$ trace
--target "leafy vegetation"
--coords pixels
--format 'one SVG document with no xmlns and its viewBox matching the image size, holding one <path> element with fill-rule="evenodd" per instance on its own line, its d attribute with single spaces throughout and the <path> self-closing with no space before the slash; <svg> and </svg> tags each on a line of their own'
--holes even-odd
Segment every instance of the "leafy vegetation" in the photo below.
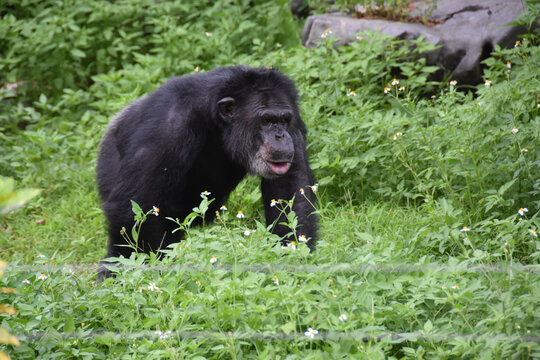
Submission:
<svg viewBox="0 0 540 360">
<path fill-rule="evenodd" d="M 362 34 L 352 46 L 335 48 L 329 31 L 316 49 L 305 49 L 298 44 L 301 24 L 288 13 L 288 2 L 242 1 L 156 2 L 152 0 L 103 2 L 0 1 L 0 87 L 0 174 L 14 178 L 20 186 L 43 190 L 23 208 L 0 218 L 0 256 L 10 264 L 0 280 L 0 288 L 16 288 L 18 293 L 0 293 L 0 302 L 17 313 L 0 314 L 0 327 L 18 338 L 20 346 L 0 344 L 0 350 L 16 359 L 79 358 L 173 358 L 288 358 L 394 358 L 507 358 L 530 359 L 540 356 L 540 242 L 536 233 L 540 230 L 540 104 L 539 33 L 527 33 L 514 49 L 497 49 L 485 63 L 485 82 L 474 88 L 428 81 L 433 71 L 418 54 L 431 48 L 420 40 L 412 44 L 371 33 Z M 238 63 L 254 66 L 274 66 L 293 78 L 300 89 L 303 120 L 308 124 L 311 163 L 319 182 L 317 192 L 321 229 L 318 250 L 311 255 L 303 242 L 283 248 L 264 224 L 257 178 L 248 178 L 239 185 L 214 223 L 191 228 L 193 217 L 203 217 L 210 198 L 204 198 L 189 219 L 174 220 L 186 230 L 186 241 L 166 250 L 166 259 L 140 254 L 121 261 L 116 278 L 96 283 L 96 264 L 106 254 L 106 227 L 95 188 L 95 161 L 98 143 L 110 118 L 122 107 L 160 85 L 166 78 Z M 540 6 L 531 2 L 522 22 L 529 25 L 540 12 Z M 134 207 L 140 226 L 153 210 Z M 135 243 L 139 232 L 128 229 L 129 236 Z M 246 218 L 235 217 L 242 210 Z"/>
<path fill-rule="evenodd" d="M 29 189 L 14 191 L 14 183 L 13 179 L 0 177 L 0 216 L 1 216 L 17 209 L 25 204 L 30 199 L 38 194 L 40 190 L 33 189 Z M 12 335 L 4 329 L 0 328 L 0 344 L 5 344 L 19 347 L 20 343 L 16 337 Z M 7 314 L 12 315 L 16 314 L 16 310 L 9 306 L 0 303 L 0 314 Z M 7 294 L 17 294 L 17 291 L 13 288 L 0 288 L 0 293 Z M 0 260 L 0 276 L 3 275 L 4 271 L 7 266 L 6 262 Z M 0 350 L 0 359 L 9 359 L 6 353 Z"/>
</svg>

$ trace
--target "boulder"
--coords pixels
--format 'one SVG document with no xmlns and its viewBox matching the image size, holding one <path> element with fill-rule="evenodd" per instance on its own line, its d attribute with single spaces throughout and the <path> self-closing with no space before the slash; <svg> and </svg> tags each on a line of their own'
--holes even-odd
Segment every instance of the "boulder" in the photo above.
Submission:
<svg viewBox="0 0 540 360">
<path fill-rule="evenodd" d="M 336 45 L 344 45 L 355 40 L 356 34 L 368 30 L 373 30 L 405 39 L 414 39 L 422 36 L 428 41 L 441 47 L 437 50 L 426 55 L 429 64 L 439 66 L 448 75 L 462 84 L 479 84 L 482 80 L 481 61 L 488 57 L 496 44 L 504 48 L 513 46 L 525 29 L 519 26 L 509 24 L 517 19 L 526 9 L 521 0 L 439 0 L 434 3 L 422 5 L 409 13 L 412 18 L 425 18 L 434 26 L 429 26 L 422 24 L 373 19 L 361 19 L 340 15 L 316 15 L 308 17 L 302 35 L 303 44 L 307 47 L 315 47 L 327 29 L 331 29 L 332 35 L 338 39 Z"/>
</svg>

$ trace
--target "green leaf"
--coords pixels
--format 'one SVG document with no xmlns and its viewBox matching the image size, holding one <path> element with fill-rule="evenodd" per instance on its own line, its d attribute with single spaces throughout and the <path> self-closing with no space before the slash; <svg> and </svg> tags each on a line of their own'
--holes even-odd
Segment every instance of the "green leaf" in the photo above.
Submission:
<svg viewBox="0 0 540 360">
<path fill-rule="evenodd" d="M 143 210 L 141 208 L 135 201 L 131 200 L 132 207 L 132 211 L 134 214 L 136 219 L 138 218 L 142 218 L 143 214 Z"/>
<path fill-rule="evenodd" d="M 374 241 L 374 239 L 372 235 L 368 233 L 362 232 L 361 232 L 357 234 L 360 239 L 365 241 L 368 242 L 373 243 Z"/>
<path fill-rule="evenodd" d="M 424 330 L 426 333 L 430 333 L 432 331 L 433 327 L 432 323 L 429 319 L 424 325 Z"/>
<path fill-rule="evenodd" d="M 78 49 L 73 49 L 72 48 L 71 53 L 74 57 L 82 58 L 86 57 L 86 54 L 82 51 Z"/>
<path fill-rule="evenodd" d="M 72 316 L 70 316 L 65 320 L 64 327 L 64 332 L 68 333 L 72 333 L 75 329 L 74 321 Z"/>
<path fill-rule="evenodd" d="M 39 194 L 41 190 L 35 189 L 26 189 L 15 191 L 13 191 L 14 185 L 14 180 L 10 178 L 6 178 L 0 177 L 0 215 L 4 215 L 21 207 L 28 201 Z"/>
<path fill-rule="evenodd" d="M 286 334 L 288 334 L 296 331 L 296 322 L 292 321 L 285 324 L 280 327 Z"/>
</svg>

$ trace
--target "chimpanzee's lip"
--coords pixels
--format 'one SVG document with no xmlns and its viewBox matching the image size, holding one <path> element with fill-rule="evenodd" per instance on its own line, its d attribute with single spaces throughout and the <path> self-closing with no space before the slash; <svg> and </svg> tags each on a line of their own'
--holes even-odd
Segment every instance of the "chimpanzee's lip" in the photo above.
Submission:
<svg viewBox="0 0 540 360">
<path fill-rule="evenodd" d="M 270 169 L 274 174 L 278 175 L 282 175 L 286 173 L 289 169 L 291 165 L 291 163 L 286 161 L 266 161 L 267 164 Z"/>
</svg>

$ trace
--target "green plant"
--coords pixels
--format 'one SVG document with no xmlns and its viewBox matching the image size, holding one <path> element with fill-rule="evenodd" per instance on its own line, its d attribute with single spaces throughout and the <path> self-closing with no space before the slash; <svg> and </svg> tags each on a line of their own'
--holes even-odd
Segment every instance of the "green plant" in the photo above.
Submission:
<svg viewBox="0 0 540 360">
<path fill-rule="evenodd" d="M 334 48 L 331 33 L 316 50 L 301 48 L 286 2 L 224 2 L 188 4 L 117 1 L 111 4 L 85 3 L 104 19 L 90 24 L 92 33 L 121 30 L 107 17 L 122 16 L 123 44 L 100 43 L 101 33 L 87 40 L 108 49 L 96 62 L 112 67 L 82 66 L 94 56 L 95 44 L 84 50 L 87 57 L 69 64 L 69 53 L 58 51 L 58 72 L 45 63 L 29 69 L 30 56 L 47 45 L 31 38 L 37 49 L 5 46 L 0 51 L 19 55 L 0 59 L 1 66 L 13 68 L 18 74 L 32 74 L 48 85 L 72 68 L 76 88 L 43 88 L 26 92 L 0 91 L 0 173 L 13 177 L 24 188 L 43 188 L 41 195 L 21 209 L 1 217 L 0 254 L 11 264 L 0 280 L 0 287 L 16 289 L 18 294 L 0 292 L 0 302 L 18 311 L 16 315 L 0 314 L 0 326 L 19 339 L 21 346 L 0 344 L 0 349 L 14 358 L 143 358 L 148 359 L 255 358 L 504 358 L 533 359 L 538 357 L 540 278 L 538 141 L 540 136 L 538 33 L 531 30 L 515 49 L 497 49 L 485 63 L 485 81 L 475 89 L 429 82 L 430 69 L 417 55 L 429 47 L 419 41 L 413 49 L 405 42 L 366 33 L 350 47 Z M 237 187 L 214 221 L 195 226 L 205 212 L 204 198 L 194 214 L 174 221 L 185 231 L 185 240 L 162 250 L 163 258 L 139 253 L 120 261 L 117 276 L 96 285 L 95 264 L 105 256 L 107 236 L 95 186 L 95 157 L 100 137 L 114 112 L 149 92 L 169 76 L 192 73 L 231 63 L 278 67 L 297 81 L 302 116 L 307 125 L 310 160 L 319 183 L 317 211 L 321 220 L 317 250 L 311 254 L 303 242 L 285 248 L 265 224 L 258 179 L 249 176 Z M 13 15 L 13 30 L 34 26 L 37 32 L 57 29 L 31 20 L 40 10 L 61 15 L 55 26 L 72 23 L 76 17 L 68 12 L 81 4 L 26 1 L 23 5 L 3 1 L 2 17 Z M 539 7 L 529 2 L 532 11 L 522 22 L 530 24 Z M 63 34 L 50 42 L 58 46 L 68 43 Z M 148 51 L 129 53 L 128 44 Z M 139 209 L 140 220 L 153 215 Z M 8 32 L 11 41 L 23 35 Z"/>
<path fill-rule="evenodd" d="M 0 216 L 4 215 L 21 207 L 29 200 L 34 197 L 38 195 L 40 191 L 36 189 L 26 189 L 22 190 L 14 191 L 14 187 L 15 183 L 13 179 L 10 178 L 0 177 Z"/>
<path fill-rule="evenodd" d="M 39 190 L 35 189 L 29 189 L 14 191 L 14 180 L 9 178 L 0 177 L 0 217 L 21 207 L 29 200 L 39 194 Z M 20 346 L 18 339 L 2 328 L 0 328 L 0 344 L 5 344 L 15 346 Z M 0 303 L 0 314 L 7 314 L 12 315 L 16 314 L 16 310 L 9 306 Z M 12 288 L 0 288 L 0 293 L 7 294 L 16 293 L 16 290 Z M 4 271 L 7 266 L 6 262 L 0 260 L 0 276 L 3 275 Z M 4 352 L 0 351 L 0 359 L 10 359 Z"/>
</svg>

